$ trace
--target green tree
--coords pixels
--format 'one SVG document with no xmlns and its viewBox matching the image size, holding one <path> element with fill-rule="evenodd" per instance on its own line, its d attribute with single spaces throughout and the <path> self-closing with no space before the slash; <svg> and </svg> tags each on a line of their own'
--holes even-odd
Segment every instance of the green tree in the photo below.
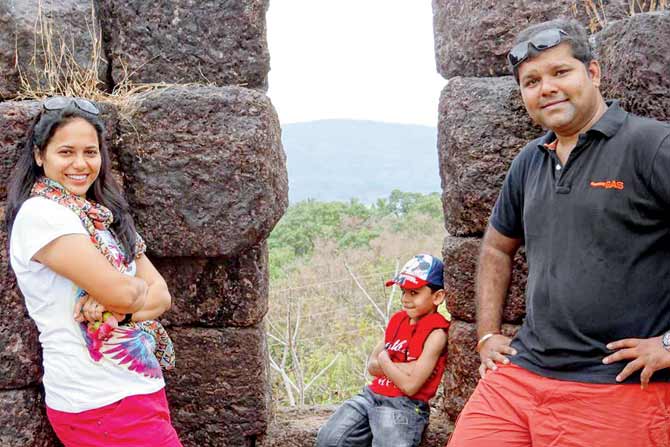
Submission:
<svg viewBox="0 0 670 447">
<path fill-rule="evenodd" d="M 442 207 L 439 193 L 424 194 L 403 192 L 395 189 L 388 198 L 380 199 L 373 205 L 366 205 L 354 198 L 349 203 L 339 202 L 321 202 L 311 199 L 291 205 L 272 233 L 268 241 L 270 252 L 270 273 L 272 278 L 279 278 L 284 270 L 300 259 L 305 259 L 310 257 L 318 240 L 331 240 L 340 248 L 365 248 L 380 235 L 384 226 L 390 222 L 390 228 L 394 231 L 406 231 L 421 226 L 417 216 L 428 216 L 434 219 L 442 219 Z"/>
</svg>

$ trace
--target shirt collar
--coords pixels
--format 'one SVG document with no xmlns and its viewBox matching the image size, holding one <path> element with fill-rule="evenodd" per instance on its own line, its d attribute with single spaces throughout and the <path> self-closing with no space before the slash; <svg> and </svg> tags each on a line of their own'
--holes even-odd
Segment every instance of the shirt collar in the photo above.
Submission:
<svg viewBox="0 0 670 447">
<path fill-rule="evenodd" d="M 599 132 L 608 138 L 612 137 L 619 129 L 623 123 L 628 113 L 620 107 L 618 99 L 611 101 L 607 101 L 608 108 L 601 118 L 593 125 L 589 131 L 595 131 Z"/>
<path fill-rule="evenodd" d="M 618 100 L 613 100 L 611 101 L 605 101 L 608 107 L 604 114 L 601 117 L 586 133 L 598 132 L 608 138 L 614 135 L 619 129 L 623 123 L 628 113 L 620 107 Z M 549 131 L 542 137 L 538 143 L 538 147 L 542 149 L 555 149 L 556 136 L 553 131 Z"/>
<path fill-rule="evenodd" d="M 554 144 L 557 140 L 555 133 L 553 131 L 549 131 L 543 136 L 539 140 L 537 145 L 539 149 L 546 150 L 555 150 Z"/>
</svg>

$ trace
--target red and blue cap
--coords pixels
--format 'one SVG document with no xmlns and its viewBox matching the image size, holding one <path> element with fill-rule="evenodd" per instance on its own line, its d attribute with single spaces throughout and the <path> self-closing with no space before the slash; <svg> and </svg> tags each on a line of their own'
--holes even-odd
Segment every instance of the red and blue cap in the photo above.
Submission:
<svg viewBox="0 0 670 447">
<path fill-rule="evenodd" d="M 392 279 L 386 282 L 387 287 L 395 284 L 405 289 L 417 289 L 429 284 L 443 288 L 443 263 L 438 259 L 428 254 L 418 254 L 408 261 L 403 267 L 399 274 Z"/>
</svg>

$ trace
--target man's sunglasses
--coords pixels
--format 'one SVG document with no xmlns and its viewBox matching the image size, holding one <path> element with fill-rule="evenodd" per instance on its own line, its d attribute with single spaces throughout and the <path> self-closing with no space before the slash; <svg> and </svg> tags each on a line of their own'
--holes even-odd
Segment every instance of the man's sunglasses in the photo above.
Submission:
<svg viewBox="0 0 670 447">
<path fill-rule="evenodd" d="M 43 102 L 43 108 L 47 111 L 61 110 L 69 107 L 73 102 L 76 107 L 83 111 L 93 115 L 99 115 L 100 111 L 94 103 L 86 99 L 74 97 L 66 97 L 60 96 L 58 97 L 53 97 L 48 99 Z"/>
<path fill-rule="evenodd" d="M 531 45 L 538 51 L 542 51 L 556 46 L 562 42 L 563 38 L 569 35 L 561 29 L 553 28 L 538 33 L 528 40 L 522 41 L 513 47 L 508 54 L 508 60 L 515 71 L 518 66 L 528 58 L 529 54 L 529 46 Z"/>
</svg>

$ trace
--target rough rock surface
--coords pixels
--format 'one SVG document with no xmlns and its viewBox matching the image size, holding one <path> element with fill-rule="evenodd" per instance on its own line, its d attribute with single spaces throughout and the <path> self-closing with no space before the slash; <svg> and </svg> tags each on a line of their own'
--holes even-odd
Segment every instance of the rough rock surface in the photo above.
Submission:
<svg viewBox="0 0 670 447">
<path fill-rule="evenodd" d="M 328 419 L 337 408 L 336 404 L 319 406 L 297 407 L 293 408 L 289 407 L 282 407 L 275 409 L 274 415 L 273 419 L 268 428 L 267 434 L 260 440 L 259 447 L 314 447 L 318 431 L 322 425 L 326 423 Z"/>
<path fill-rule="evenodd" d="M 111 166 L 110 166 L 112 175 L 123 192 L 125 183 L 125 177 L 121 170 L 120 162 L 117 149 L 114 143 L 118 138 L 117 132 L 118 126 L 118 121 L 123 118 L 119 116 L 118 108 L 114 105 L 110 103 L 103 103 L 101 102 L 97 104 L 101 112 L 101 116 L 105 126 L 105 147 L 106 147 L 110 157 Z"/>
<path fill-rule="evenodd" d="M 161 318 L 164 325 L 227 326 L 250 326 L 259 323 L 267 312 L 269 279 L 267 268 L 267 243 L 262 243 L 259 247 L 255 247 L 232 258 L 157 258 L 154 263 L 168 283 L 173 299 L 172 309 Z"/>
<path fill-rule="evenodd" d="M 448 309 L 453 318 L 470 322 L 476 322 L 475 299 L 475 278 L 477 261 L 482 240 L 474 238 L 460 238 L 447 236 L 444 241 L 443 254 L 445 270 L 445 288 L 447 292 L 446 300 Z M 507 300 L 503 312 L 503 321 L 507 323 L 520 323 L 525 315 L 525 289 L 527 277 L 527 268 L 523 247 L 515 258 L 513 273 Z"/>
<path fill-rule="evenodd" d="M 42 372 L 41 363 L 41 347 L 38 340 L 38 331 L 33 321 L 29 318 L 22 296 L 19 292 L 12 274 L 2 285 L 3 289 L 0 293 L 0 332 L 0 389 L 4 389 L 22 387 L 36 383 L 40 380 Z"/>
<path fill-rule="evenodd" d="M 652 13 L 638 14 L 629 19 L 611 23 L 607 28 L 595 35 L 593 39 L 598 52 L 603 74 L 603 83 L 602 90 L 606 98 L 621 99 L 623 107 L 631 112 L 665 121 L 670 121 L 670 38 L 670 10 L 663 13 Z"/>
<path fill-rule="evenodd" d="M 36 326 L 28 316 L 23 299 L 16 285 L 15 278 L 9 267 L 7 247 L 7 234 L 4 227 L 4 214 L 5 204 L 0 201 L 0 389 L 24 387 L 37 382 L 41 376 L 41 353 Z"/>
<path fill-rule="evenodd" d="M 4 447 L 56 447 L 61 445 L 57 440 L 47 420 L 44 403 L 39 391 L 35 386 L 23 389 L 4 391 L 0 391 L 0 444 Z"/>
<path fill-rule="evenodd" d="M 33 121 L 39 110 L 40 104 L 35 101 L 22 101 L 20 102 L 8 101 L 0 103 L 0 200 L 5 200 L 7 193 L 6 188 L 9 177 L 18 159 L 25 142 L 25 138 Z"/>
<path fill-rule="evenodd" d="M 198 256 L 213 257 L 234 255 L 258 244 L 266 238 L 287 207 L 288 187 L 285 157 L 281 144 L 278 118 L 268 98 L 257 91 L 235 87 L 200 87 L 194 88 L 174 87 L 143 94 L 128 122 L 120 119 L 121 138 L 119 148 L 126 185 L 126 194 L 133 210 L 138 228 L 153 253 L 159 256 Z"/>
<path fill-rule="evenodd" d="M 549 2 L 542 0 L 433 0 L 435 47 L 438 72 L 446 79 L 456 76 L 473 76 L 478 77 L 511 75 L 506 60 L 506 56 L 518 32 L 532 24 L 561 17 L 576 18 L 586 26 L 593 25 L 594 30 L 599 29 L 597 19 L 585 6 L 586 2 L 571 0 L 556 0 Z M 609 20 L 625 17 L 628 10 L 629 0 L 604 0 L 604 11 L 598 7 L 598 17 L 604 16 Z"/>
<path fill-rule="evenodd" d="M 149 83 L 161 82 L 176 83 L 205 82 L 220 85 L 235 85 L 266 89 L 269 66 L 269 54 L 266 36 L 265 14 L 270 0 L 231 0 L 223 2 L 211 0 L 196 1 L 190 0 L 163 0 L 148 2 L 144 0 L 95 0 L 100 12 L 108 58 L 112 64 L 112 76 L 115 83 L 122 81 L 127 72 L 132 82 Z"/>
<path fill-rule="evenodd" d="M 449 332 L 449 338 L 448 357 L 444 380 L 445 408 L 446 412 L 454 421 L 474 390 L 479 379 L 478 369 L 480 364 L 479 356 L 475 351 L 477 338 L 475 325 L 457 320 L 452 320 Z M 504 335 L 511 336 L 515 335 L 520 326 L 504 324 L 502 330 Z"/>
<path fill-rule="evenodd" d="M 326 405 L 322 406 L 312 406 L 300 408 L 281 408 L 277 409 L 267 434 L 259 443 L 259 447 L 313 447 L 319 429 L 338 407 L 334 405 Z M 438 414 L 431 414 L 430 422 L 424 434 L 420 447 L 441 447 L 445 446 L 449 436 L 453 430 L 453 424 L 445 416 Z"/>
<path fill-rule="evenodd" d="M 512 77 L 490 78 L 464 78 L 458 77 L 451 80 L 441 94 L 439 109 L 438 146 L 446 227 L 449 233 L 456 236 L 467 236 L 480 235 L 484 232 L 490 214 L 511 161 L 525 144 L 543 133 L 542 129 L 532 123 L 525 110 L 516 84 Z"/>
<path fill-rule="evenodd" d="M 205 447 L 209 446 L 226 447 L 254 445 L 255 439 L 267 430 L 269 415 L 269 389 L 264 328 L 262 324 L 254 327 L 216 329 L 172 327 L 169 332 L 174 342 L 177 359 L 176 369 L 166 375 L 168 399 L 174 424 L 185 446 Z"/>
<path fill-rule="evenodd" d="M 83 69 L 96 69 L 94 62 L 97 60 L 97 71 L 99 79 L 103 79 L 107 68 L 104 59 L 95 57 L 95 42 L 101 40 L 100 27 L 93 12 L 93 6 L 91 0 L 0 0 L 0 73 L 0 98 L 5 99 L 15 97 L 21 86 L 21 76 L 34 88 L 45 88 L 50 77 L 52 86 L 56 79 L 53 61 L 61 54 L 61 45 L 64 50 L 65 58 L 61 63 L 59 71 L 67 73 L 68 62 L 74 61 Z M 45 57 L 49 52 L 43 42 L 47 41 L 52 36 L 50 45 L 55 57 Z M 52 60 L 51 64 L 45 65 L 44 60 Z M 68 78 L 61 76 L 57 78 L 64 81 Z"/>
</svg>

